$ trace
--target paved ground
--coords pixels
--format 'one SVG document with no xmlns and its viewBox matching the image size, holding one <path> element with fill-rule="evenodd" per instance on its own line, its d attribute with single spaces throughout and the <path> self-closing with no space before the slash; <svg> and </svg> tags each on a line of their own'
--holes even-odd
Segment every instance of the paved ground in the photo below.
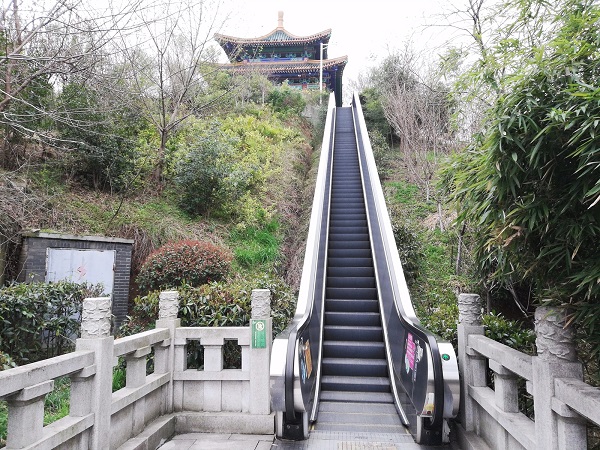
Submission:
<svg viewBox="0 0 600 450">
<path fill-rule="evenodd" d="M 442 450 L 449 449 L 449 446 L 436 447 L 422 446 L 414 443 L 410 435 L 397 433 L 381 433 L 377 434 L 360 432 L 355 433 L 349 432 L 334 432 L 312 431 L 307 441 L 283 441 L 275 439 L 272 435 L 213 434 L 209 433 L 193 433 L 177 435 L 160 447 L 160 450 Z"/>
<path fill-rule="evenodd" d="M 273 435 L 253 435 L 231 434 L 193 433 L 175 435 L 172 439 L 160 447 L 160 450 L 270 450 L 274 439 Z"/>
</svg>

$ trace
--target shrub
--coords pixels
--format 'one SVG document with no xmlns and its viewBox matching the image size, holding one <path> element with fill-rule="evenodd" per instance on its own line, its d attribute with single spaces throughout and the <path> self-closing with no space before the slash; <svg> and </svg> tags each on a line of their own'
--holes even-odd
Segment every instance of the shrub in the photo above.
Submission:
<svg viewBox="0 0 600 450">
<path fill-rule="evenodd" d="M 299 116 L 304 110 L 306 106 L 306 102 L 301 91 L 295 90 L 284 84 L 272 90 L 269 94 L 268 101 L 272 106 L 274 111 L 284 114 L 291 114 Z"/>
<path fill-rule="evenodd" d="M 137 281 L 141 289 L 147 292 L 153 290 L 176 287 L 186 284 L 193 286 L 199 286 L 208 282 L 221 280 L 229 272 L 232 257 L 229 251 L 212 243 L 200 241 L 185 240 L 180 242 L 169 243 L 150 254 L 140 269 Z"/>
<path fill-rule="evenodd" d="M 16 284 L 0 289 L 0 367 L 5 368 L 13 365 L 28 363 L 62 354 L 72 349 L 73 340 L 79 333 L 82 302 L 86 296 L 97 296 L 102 290 L 98 287 L 83 285 L 65 281 L 54 283 L 24 283 Z"/>
<path fill-rule="evenodd" d="M 177 163 L 175 181 L 181 192 L 179 203 L 182 208 L 192 214 L 205 214 L 210 213 L 212 209 L 244 193 L 247 189 L 247 174 L 234 170 L 233 155 L 235 151 L 235 141 L 224 136 L 216 130 L 212 130 L 212 133 L 207 136 L 200 136 L 190 145 L 189 153 Z"/>
<path fill-rule="evenodd" d="M 530 329 L 524 328 L 520 322 L 506 319 L 502 314 L 492 312 L 483 317 L 483 323 L 485 327 L 485 335 L 494 340 L 517 350 L 531 355 L 535 353 L 535 333 Z"/>
<path fill-rule="evenodd" d="M 179 288 L 179 311 L 178 316 L 182 322 L 182 326 L 195 326 L 199 327 L 214 326 L 248 326 L 251 315 L 251 293 L 253 289 L 270 289 L 272 296 L 271 307 L 272 311 L 274 335 L 278 333 L 286 327 L 295 310 L 294 298 L 289 288 L 282 280 L 268 277 L 248 280 L 239 279 L 227 284 L 220 282 L 212 282 L 203 286 L 195 287 L 186 284 Z M 153 328 L 158 315 L 159 291 L 153 291 L 144 296 L 139 296 L 134 299 L 134 307 L 119 331 L 119 335 L 130 335 Z"/>
</svg>

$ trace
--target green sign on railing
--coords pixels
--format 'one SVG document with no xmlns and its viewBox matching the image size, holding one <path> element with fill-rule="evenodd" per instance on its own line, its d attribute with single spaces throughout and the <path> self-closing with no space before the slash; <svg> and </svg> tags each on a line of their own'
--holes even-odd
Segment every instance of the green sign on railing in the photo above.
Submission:
<svg viewBox="0 0 600 450">
<path fill-rule="evenodd" d="M 257 320 L 255 319 L 251 321 L 252 325 L 252 348 L 266 348 L 266 320 Z"/>
</svg>

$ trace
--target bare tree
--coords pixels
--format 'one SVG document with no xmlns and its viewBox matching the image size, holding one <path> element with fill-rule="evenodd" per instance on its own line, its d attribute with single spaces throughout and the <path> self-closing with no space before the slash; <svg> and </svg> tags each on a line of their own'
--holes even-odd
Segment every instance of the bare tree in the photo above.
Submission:
<svg viewBox="0 0 600 450">
<path fill-rule="evenodd" d="M 2 133 L 3 143 L 0 149 L 0 165 L 15 166 L 18 162 L 11 153 L 11 144 L 22 137 L 33 137 L 37 142 L 57 144 L 56 134 L 40 125 L 45 119 L 60 122 L 70 118 L 53 109 L 52 98 L 65 82 L 74 77 L 86 79 L 101 73 L 111 50 L 110 45 L 117 32 L 122 32 L 135 26 L 132 22 L 133 12 L 139 10 L 141 0 L 134 0 L 117 9 L 110 4 L 100 9 L 94 9 L 81 0 L 57 0 L 53 2 L 29 2 L 21 0 L 11 0 L 3 4 L 0 13 L 0 69 L 3 79 L 0 89 L 0 123 L 3 127 Z"/>
<path fill-rule="evenodd" d="M 434 197 L 437 203 L 440 227 L 444 229 L 441 198 L 434 193 L 433 182 L 441 161 L 456 146 L 450 123 L 451 109 L 447 89 L 441 81 L 439 71 L 434 67 L 429 67 L 422 71 L 416 67 L 416 59 L 410 54 L 403 58 L 404 63 L 403 72 L 411 76 L 398 77 L 388 85 L 384 97 L 383 107 L 386 118 L 400 139 L 400 149 L 403 161 L 413 180 L 424 189 L 427 201 Z M 428 74 L 426 78 L 421 76 L 420 72 Z"/>
<path fill-rule="evenodd" d="M 137 33 L 137 41 L 133 42 L 129 34 L 123 36 L 120 43 L 124 58 L 124 64 L 131 79 L 131 87 L 134 91 L 134 95 L 130 97 L 137 105 L 142 113 L 156 130 L 159 140 L 154 166 L 153 181 L 160 184 L 165 166 L 167 142 L 173 132 L 177 130 L 186 119 L 193 115 L 198 115 L 218 102 L 217 98 L 205 95 L 207 91 L 206 72 L 215 71 L 214 62 L 215 55 L 210 46 L 214 33 L 220 29 L 225 18 L 221 16 L 218 2 L 214 3 L 207 0 L 184 0 L 154 6 L 140 11 L 138 17 L 144 28 Z M 154 20 L 158 13 L 161 17 L 161 21 Z"/>
</svg>

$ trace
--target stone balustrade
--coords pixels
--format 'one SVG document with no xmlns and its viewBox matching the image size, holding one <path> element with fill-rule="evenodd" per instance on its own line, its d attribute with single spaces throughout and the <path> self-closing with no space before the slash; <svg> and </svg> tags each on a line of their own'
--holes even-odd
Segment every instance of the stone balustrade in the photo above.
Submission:
<svg viewBox="0 0 600 450">
<path fill-rule="evenodd" d="M 177 318 L 178 296 L 176 291 L 161 292 L 156 329 L 115 340 L 110 334 L 111 307 L 109 298 L 85 299 L 82 315 L 82 337 L 76 341 L 76 352 L 47 360 L 0 372 L 0 397 L 8 402 L 7 449 L 116 449 L 125 450 L 157 448 L 161 442 L 176 432 L 208 431 L 245 433 L 274 433 L 274 418 L 270 411 L 269 390 L 269 362 L 272 337 L 270 311 L 270 294 L 268 290 L 257 290 L 252 293 L 253 314 L 250 327 L 197 328 L 181 327 Z M 54 380 L 64 376 L 71 378 L 69 415 L 47 426 L 43 426 L 44 398 L 53 388 Z M 234 339 L 241 348 L 241 369 L 223 369 L 223 344 Z M 204 349 L 204 370 L 187 369 L 187 347 L 191 341 L 197 341 Z M 126 366 L 126 384 L 122 389 L 112 392 L 113 368 L 122 357 Z M 148 358 L 153 355 L 153 372 L 148 374 Z"/>
<path fill-rule="evenodd" d="M 537 356 L 529 356 L 485 337 L 481 319 L 481 306 L 477 295 L 462 293 L 459 297 L 459 364 L 462 387 L 461 409 L 457 428 L 460 447 L 465 450 L 474 449 L 503 449 L 582 450 L 587 449 L 586 423 L 590 422 L 600 426 L 600 390 L 583 382 L 582 365 L 577 361 L 570 328 L 565 326 L 564 315 L 550 308 L 540 307 L 536 312 L 536 341 L 538 352 Z M 519 379 L 523 380 L 528 393 L 533 396 L 535 421 L 518 411 L 518 388 Z M 493 389 L 488 387 L 487 378 L 488 369 L 493 375 Z"/>
</svg>

